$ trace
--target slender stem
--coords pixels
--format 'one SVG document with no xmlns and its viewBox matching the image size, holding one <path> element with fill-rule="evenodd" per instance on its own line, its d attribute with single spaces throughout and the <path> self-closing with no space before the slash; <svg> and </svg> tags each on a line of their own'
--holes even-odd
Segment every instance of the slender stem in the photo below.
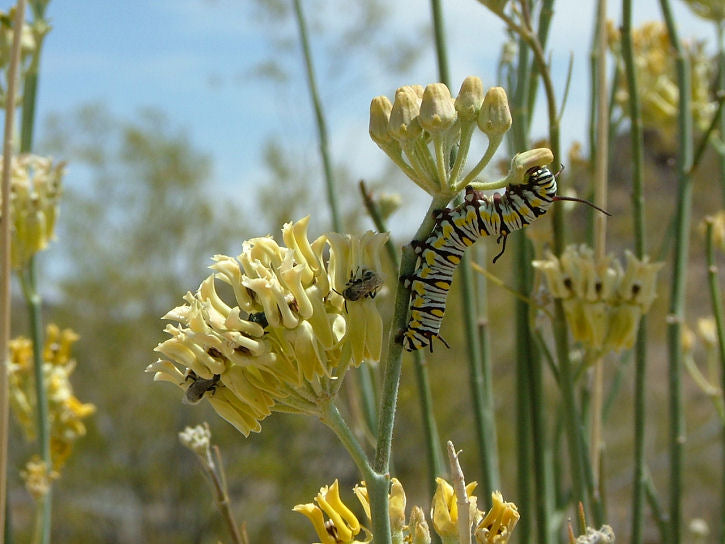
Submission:
<svg viewBox="0 0 725 544">
<path fill-rule="evenodd" d="M 309 43 L 306 24 L 300 0 L 293 0 L 293 4 L 300 36 L 300 41 L 304 58 L 308 86 L 315 113 L 318 134 L 320 154 L 323 164 L 327 193 L 327 197 L 332 219 L 333 229 L 338 232 L 343 231 L 335 189 L 335 182 L 329 155 L 327 128 L 317 86 Z"/>
<path fill-rule="evenodd" d="M 718 269 L 714 253 L 713 224 L 712 218 L 706 218 L 706 257 L 711 304 L 716 326 L 718 341 L 718 356 L 720 365 L 721 385 L 720 396 L 725 390 L 725 315 L 723 311 L 722 294 L 718 281 Z M 722 461 L 721 517 L 720 528 L 720 542 L 725 542 L 725 425 L 723 425 L 722 432 L 723 444 Z"/>
<path fill-rule="evenodd" d="M 515 303 L 516 399 L 516 446 L 517 477 L 516 481 L 518 500 L 524 512 L 536 509 L 537 515 L 537 537 L 546 539 L 544 527 L 549 513 L 542 514 L 542 507 L 546 506 L 545 493 L 537 488 L 536 499 L 532 498 L 532 473 L 531 468 L 533 441 L 531 410 L 531 389 L 530 372 L 535 364 L 528 318 L 529 306 L 519 298 Z M 529 49 L 520 37 L 514 98 L 514 110 L 519 111 L 526 111 L 526 115 L 516 119 L 512 127 L 513 149 L 519 151 L 528 148 L 527 140 L 529 115 L 534 113 L 526 108 L 527 93 L 530 89 L 529 81 L 535 80 L 535 76 L 529 74 Z M 514 268 L 521 272 L 514 275 L 514 287 L 517 293 L 522 296 L 529 292 L 531 281 L 530 257 L 525 234 L 520 231 L 515 233 Z M 529 515 L 520 520 L 521 541 L 530 542 L 533 523 Z M 539 461 L 543 461 L 543 456 L 538 458 L 534 454 L 537 475 Z"/>
<path fill-rule="evenodd" d="M 669 311 L 667 322 L 669 367 L 668 371 L 670 410 L 670 430 L 669 434 L 670 450 L 670 544 L 680 544 L 682 536 L 683 464 L 685 437 L 681 379 L 682 369 L 682 330 L 684 319 L 686 292 L 687 264 L 692 196 L 692 184 L 688 173 L 692 160 L 692 137 L 691 90 L 689 63 L 677 32 L 669 0 L 659 0 L 674 53 L 679 94 L 678 101 L 678 145 L 677 164 L 678 180 L 675 247 Z"/>
<path fill-rule="evenodd" d="M 229 530 L 234 543 L 239 544 L 243 543 L 242 537 L 231 510 L 229 497 L 227 488 L 223 473 L 223 467 L 219 448 L 215 445 L 213 447 L 217 462 L 205 463 L 202 464 L 212 483 L 214 489 L 215 501 Z M 221 475 L 217 474 L 217 469 Z"/>
<path fill-rule="evenodd" d="M 609 129 L 608 100 L 606 65 L 606 0 L 598 0 L 597 7 L 597 38 L 596 45 L 598 60 L 596 67 L 597 98 L 596 103 L 597 123 L 596 121 L 597 149 L 594 180 L 595 188 L 595 205 L 606 209 L 607 201 L 608 143 Z M 594 369 L 592 425 L 590 453 L 591 457 L 590 465 L 594 473 L 594 484 L 596 493 L 603 477 L 599 472 L 601 450 L 603 446 L 602 437 L 602 409 L 604 381 L 603 361 L 597 357 Z M 606 252 L 606 214 L 595 214 L 594 221 L 594 250 L 596 262 L 602 262 Z"/>
<path fill-rule="evenodd" d="M 33 346 L 33 360 L 36 400 L 36 412 L 40 453 L 42 459 L 49 474 L 53 468 L 50 445 L 50 424 L 49 420 L 47 390 L 44 372 L 44 363 L 43 358 L 44 348 L 42 318 L 42 300 L 36 289 L 36 283 L 35 256 L 31 256 L 26 268 L 21 272 L 20 277 L 30 320 L 29 324 Z M 52 486 L 50 485 L 42 500 L 42 517 L 41 544 L 48 544 L 50 540 L 52 501 Z"/>
<path fill-rule="evenodd" d="M 333 431 L 346 449 L 355 463 L 363 479 L 367 482 L 374 476 L 372 468 L 362 447 L 342 416 L 333 401 L 331 400 L 324 409 L 320 416 L 321 421 Z"/>
<path fill-rule="evenodd" d="M 720 20 L 716 25 L 716 30 L 718 49 L 718 71 L 719 75 L 718 82 L 718 90 L 722 107 L 722 93 L 725 93 L 725 20 Z M 720 180 L 722 195 L 722 204 L 725 208 L 725 153 L 719 153 L 720 176 Z M 725 117 L 721 111 L 719 127 L 719 131 L 721 140 L 725 141 Z"/>
<path fill-rule="evenodd" d="M 722 110 L 725 103 L 725 90 L 721 90 L 718 95 L 718 103 L 716 111 L 712 119 L 710 124 L 702 136 L 698 144 L 695 148 L 692 163 L 688 172 L 688 175 L 692 175 L 697 170 L 712 135 L 720 122 L 722 115 Z"/>
<path fill-rule="evenodd" d="M 635 67 L 632 40 L 632 0 L 623 0 L 622 9 L 622 51 L 629 97 L 630 127 L 632 162 L 632 199 L 635 253 L 639 259 L 644 258 L 646 251 L 644 195 L 643 190 L 644 169 L 643 164 L 643 135 L 640 100 L 637 77 Z M 643 540 L 643 518 L 646 480 L 645 463 L 646 391 L 647 335 L 647 320 L 643 316 L 640 321 L 635 350 L 634 417 L 634 462 L 631 540 L 632 544 L 641 544 Z"/>
<path fill-rule="evenodd" d="M 21 30 L 24 21 L 25 1 L 19 0 L 16 7 L 12 48 L 8 75 L 3 143 L 2 180 L 0 222 L 0 243 L 2 274 L 2 296 L 0 296 L 0 356 L 2 360 L 0 367 L 0 544 L 4 543 L 7 518 L 7 459 L 9 414 L 8 375 L 11 305 L 10 279 L 11 275 L 10 196 L 11 163 L 13 154 L 13 135 L 16 93 L 20 55 Z"/>
<path fill-rule="evenodd" d="M 450 88 L 450 77 L 447 56 L 445 33 L 443 18 L 440 0 L 431 0 L 431 12 L 434 34 L 439 81 L 445 84 Z"/>
<path fill-rule="evenodd" d="M 493 157 L 499 146 L 503 138 L 502 136 L 492 136 L 489 140 L 486 151 L 482 157 L 478 162 L 465 177 L 464 179 L 457 183 L 454 190 L 457 192 L 461 190 L 471 183 L 476 177 L 488 164 Z"/>
</svg>

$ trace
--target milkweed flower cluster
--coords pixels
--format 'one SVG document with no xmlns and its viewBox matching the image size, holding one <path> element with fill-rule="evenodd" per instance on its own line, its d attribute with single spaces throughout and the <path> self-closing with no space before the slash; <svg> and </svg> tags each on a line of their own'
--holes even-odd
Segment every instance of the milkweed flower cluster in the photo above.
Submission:
<svg viewBox="0 0 725 544">
<path fill-rule="evenodd" d="M 88 403 L 83 403 L 74 395 L 70 377 L 76 366 L 75 360 L 71 358 L 71 348 L 78 338 L 77 334 L 70 329 L 61 330 L 52 324 L 47 327 L 43 358 L 44 379 L 47 392 L 50 428 L 50 441 L 53 469 L 61 469 L 71 452 L 73 443 L 87 432 L 83 420 L 95 412 L 95 405 Z M 36 430 L 36 400 L 33 361 L 33 346 L 29 338 L 18 337 L 10 341 L 10 359 L 8 368 L 9 394 L 13 412 L 29 440 L 34 439 Z"/>
<path fill-rule="evenodd" d="M 371 541 L 372 537 L 370 532 L 340 498 L 338 480 L 331 485 L 322 487 L 312 503 L 296 505 L 293 510 L 302 513 L 312 522 L 321 544 L 348 544 Z M 505 502 L 499 492 L 492 493 L 493 506 L 487 513 L 476 509 L 477 500 L 473 493 L 477 483 L 471 483 L 466 488 L 470 507 L 469 518 L 478 544 L 506 544 L 519 518 L 517 508 L 513 503 Z M 396 478 L 392 478 L 389 496 L 389 511 L 392 542 L 407 542 L 413 544 L 431 544 L 430 528 L 422 508 L 414 506 L 406 521 L 406 496 L 402 485 Z M 444 479 L 438 478 L 430 512 L 432 527 L 445 543 L 458 543 L 458 507 L 453 487 Z M 371 510 L 366 484 L 362 482 L 353 489 L 369 521 Z"/>
<path fill-rule="evenodd" d="M 484 93 L 483 83 L 478 77 L 469 76 L 463 82 L 457 96 L 453 98 L 447 86 L 441 83 L 431 83 L 424 88 L 419 85 L 404 86 L 396 90 L 393 103 L 385 96 L 374 97 L 370 106 L 369 134 L 373 140 L 406 175 L 429 194 L 452 197 L 468 185 L 478 185 L 476 178 L 490 161 L 513 123 L 505 90 L 501 87 L 491 87 Z M 472 137 L 477 129 L 488 137 L 488 147 L 476 164 L 464 175 L 463 170 L 467 161 Z M 495 183 L 497 189 L 511 183 L 523 183 L 524 172 L 511 172 L 506 179 Z"/>
<path fill-rule="evenodd" d="M 674 58 L 666 26 L 661 22 L 648 22 L 633 30 L 632 36 L 634 60 L 636 68 L 641 99 L 642 120 L 646 126 L 662 129 L 670 133 L 675 130 L 678 107 L 678 98 L 679 94 L 676 78 Z M 714 77 L 714 68 L 705 51 L 703 42 L 685 43 L 691 72 L 692 112 L 695 125 L 702 131 L 708 127 L 717 108 L 717 103 L 710 93 L 710 84 Z M 629 99 L 626 80 L 623 73 L 623 67 L 619 62 L 618 69 L 622 71 L 614 98 L 624 113 L 629 111 Z M 609 47 L 615 55 L 621 56 L 621 35 L 613 22 L 608 21 L 608 35 Z"/>
<path fill-rule="evenodd" d="M 12 157 L 11 167 L 10 206 L 12 246 L 11 262 L 14 269 L 22 268 L 35 253 L 46 248 L 55 235 L 55 228 L 62 181 L 65 171 L 65 162 L 53 163 L 52 159 L 30 154 Z M 3 161 L 0 156 L 0 166 Z"/>
<path fill-rule="evenodd" d="M 546 279 L 549 291 L 553 297 L 561 299 L 569 328 L 574 338 L 590 349 L 601 352 L 610 350 L 619 351 L 633 347 L 640 318 L 648 312 L 656 295 L 656 282 L 658 272 L 664 263 L 650 263 L 647 258 L 639 260 L 629 251 L 625 252 L 626 268 L 611 255 L 600 261 L 595 261 L 592 249 L 582 245 L 568 247 L 560 257 L 549 254 L 547 259 L 534 261 L 533 266 L 539 270 Z"/>
<path fill-rule="evenodd" d="M 589 527 L 586 528 L 586 533 L 577 537 L 574 544 L 613 544 L 615 541 L 615 535 L 613 529 L 608 525 L 603 525 L 599 530 Z"/>
<path fill-rule="evenodd" d="M 164 357 L 147 367 L 156 380 L 169 381 L 186 391 L 186 401 L 195 402 L 207 398 L 216 412 L 246 436 L 261 429 L 260 422 L 274 411 L 319 414 L 321 406 L 335 394 L 348 367 L 379 360 L 382 344 L 382 319 L 372 298 L 374 292 L 357 291 L 353 297 L 348 290 L 364 277 L 376 279 L 375 289 L 382 283 L 381 250 L 389 235 L 369 231 L 361 235 L 325 234 L 310 243 L 307 237 L 309 217 L 283 226 L 282 233 L 286 248 L 270 237 L 255 238 L 244 242 L 239 257 L 216 255 L 210 268 L 215 272 L 203 281 L 197 291 L 184 296 L 185 304 L 170 311 L 164 318 L 179 323 L 167 325 L 165 331 L 172 337 L 155 348 Z M 231 294 L 226 296 L 217 289 L 220 284 Z"/>
<path fill-rule="evenodd" d="M 721 22 L 725 20 L 725 4 L 720 0 L 684 0 L 686 5 L 696 14 L 701 17 L 708 19 L 714 22 Z"/>
</svg>

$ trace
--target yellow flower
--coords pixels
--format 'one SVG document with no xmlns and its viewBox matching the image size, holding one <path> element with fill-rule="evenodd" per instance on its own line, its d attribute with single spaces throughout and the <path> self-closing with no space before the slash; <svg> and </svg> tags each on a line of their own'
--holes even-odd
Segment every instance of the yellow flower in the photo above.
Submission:
<svg viewBox="0 0 725 544">
<path fill-rule="evenodd" d="M 48 470 L 46 464 L 36 454 L 27 462 L 24 469 L 20 471 L 20 477 L 24 480 L 26 488 L 31 495 L 36 500 L 41 500 L 48 492 L 53 480 L 57 479 L 59 475 L 55 470 Z"/>
<path fill-rule="evenodd" d="M 663 22 L 647 22 L 633 31 L 632 36 L 635 61 L 641 98 L 642 119 L 645 125 L 661 129 L 672 135 L 675 128 L 678 108 L 678 89 L 676 84 L 675 65 L 666 27 Z M 690 65 L 692 85 L 692 112 L 697 127 L 702 131 L 707 128 L 716 110 L 716 101 L 709 95 L 710 81 L 714 78 L 713 67 L 702 43 L 684 43 Z M 628 94 L 625 77 L 622 72 L 615 100 L 623 111 L 628 112 Z M 609 43 L 614 54 L 619 55 L 621 37 L 618 32 L 610 32 Z M 710 3 L 706 0 L 691 0 L 691 5 Z M 721 0 L 714 0 L 714 4 L 722 4 Z M 620 62 L 617 68 L 624 70 Z"/>
<path fill-rule="evenodd" d="M 12 243 L 11 247 L 12 253 L 11 257 L 13 269 L 23 268 L 32 255 L 46 248 L 55 235 L 55 224 L 58 212 L 58 204 L 61 193 L 61 184 L 65 169 L 65 163 L 53 164 L 52 159 L 29 154 L 12 157 L 11 166 L 10 209 Z M 0 157 L 0 168 L 2 164 L 2 157 Z"/>
<path fill-rule="evenodd" d="M 281 246 L 270 237 L 255 238 L 244 242 L 238 258 L 221 255 L 214 256 L 213 274 L 204 280 L 197 291 L 183 296 L 186 304 L 169 311 L 164 318 L 178 322 L 178 326 L 170 324 L 164 329 L 172 336 L 155 348 L 165 357 L 148 366 L 146 371 L 155 373 L 154 379 L 174 383 L 186 392 L 186 401 L 194 403 L 206 398 L 218 414 L 246 436 L 261 429 L 260 422 L 274 411 L 319 414 L 322 407 L 336 393 L 349 366 L 358 366 L 365 360 L 373 362 L 380 358 L 382 338 L 382 321 L 372 297 L 374 292 L 360 294 L 354 301 L 349 294 L 349 284 L 360 270 L 373 275 L 382 284 L 380 253 L 388 235 L 369 232 L 356 236 L 328 233 L 310 243 L 307 238 L 308 217 L 300 221 L 286 224 L 282 230 L 285 246 Z M 224 299 L 217 289 L 217 282 L 226 283 L 233 295 L 232 300 Z M 329 246 L 329 260 L 322 258 Z"/>
<path fill-rule="evenodd" d="M 534 261 L 532 265 L 543 273 L 552 296 L 561 299 L 568 325 L 573 337 L 590 349 L 599 351 L 628 349 L 633 346 L 641 316 L 648 312 L 656 295 L 657 275 L 664 263 L 650 263 L 647 257 L 640 261 L 629 251 L 624 252 L 627 264 L 625 269 L 612 255 L 596 262 L 592 249 L 585 246 L 569 246 L 559 258 L 549 254 L 547 259 Z"/>
<path fill-rule="evenodd" d="M 318 504 L 310 503 L 296 505 L 293 510 L 304 515 L 311 521 L 320 540 L 320 544 L 342 544 L 362 542 L 368 542 L 372 539 L 368 531 L 362 527 L 354 514 L 342 501 L 339 495 L 339 488 L 338 479 L 330 486 L 323 486 L 314 500 Z M 354 538 L 363 530 L 366 535 L 365 540 L 358 540 Z"/>
<path fill-rule="evenodd" d="M 480 522 L 477 527 L 475 533 L 476 540 L 478 544 L 506 544 L 508 541 L 520 517 L 516 505 L 511 502 L 504 502 L 501 494 L 498 490 L 492 493 L 492 507 L 486 515 Z"/>
<path fill-rule="evenodd" d="M 75 361 L 70 356 L 71 345 L 78 339 L 78 335 L 70 329 L 60 330 L 54 323 L 47 326 L 43 357 L 43 370 L 50 424 L 50 441 L 53 469 L 58 470 L 62 467 L 72 450 L 73 441 L 87 433 L 83 421 L 95 412 L 95 405 L 87 403 L 82 403 L 73 393 L 70 376 L 75 369 Z M 14 413 L 29 440 L 34 440 L 36 431 L 36 402 L 32 342 L 24 337 L 18 337 L 10 341 L 10 359 L 8 371 L 10 402 Z"/>
<path fill-rule="evenodd" d="M 431 512 L 431 517 L 434 529 L 444 542 L 452 541 L 457 543 L 458 533 L 458 507 L 454 490 L 452 486 L 445 479 L 436 477 L 437 488 L 434 494 Z M 475 519 L 476 507 L 476 497 L 472 495 L 477 485 L 476 481 L 466 485 L 466 492 L 469 498 L 469 502 L 470 514 L 469 519 Z"/>
<path fill-rule="evenodd" d="M 431 544 L 431 539 L 430 532 L 422 507 L 414 506 L 411 513 L 407 529 L 411 544 Z"/>
</svg>

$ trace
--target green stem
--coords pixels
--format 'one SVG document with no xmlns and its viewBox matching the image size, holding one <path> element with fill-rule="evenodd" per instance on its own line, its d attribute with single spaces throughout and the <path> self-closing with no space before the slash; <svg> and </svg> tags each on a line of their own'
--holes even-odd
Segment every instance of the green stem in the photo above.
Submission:
<svg viewBox="0 0 725 544">
<path fill-rule="evenodd" d="M 420 351 L 415 351 L 413 355 L 416 380 L 420 402 L 420 408 L 425 436 L 426 450 L 428 462 L 428 469 L 429 492 L 432 497 L 436 489 L 435 478 L 444 473 L 444 466 L 440 448 L 440 440 L 433 409 L 433 401 L 428 373 L 428 367 Z M 365 207 L 379 232 L 386 232 L 387 228 L 363 181 L 360 181 L 360 188 Z M 399 260 L 392 243 L 389 238 L 385 245 L 395 270 L 399 270 Z"/>
<path fill-rule="evenodd" d="M 718 83 L 718 87 L 719 93 L 725 93 L 725 21 L 721 20 L 716 25 L 716 29 L 718 48 L 718 70 L 719 74 Z M 725 207 L 725 154 L 719 154 L 720 176 L 720 180 L 721 186 L 723 207 Z M 719 131 L 721 140 L 725 141 L 725 115 L 720 115 Z M 722 106 L 722 94 L 720 98 Z"/>
<path fill-rule="evenodd" d="M 722 293 L 718 281 L 718 269 L 714 253 L 713 224 L 712 218 L 706 218 L 706 258 L 710 296 L 713 314 L 715 320 L 718 339 L 718 355 L 720 364 L 721 384 L 721 395 L 725 388 L 725 320 L 722 301 Z M 720 534 L 720 543 L 725 542 L 725 424 L 722 429 L 723 446 L 721 470 L 722 474 L 721 503 L 721 518 L 719 530 Z"/>
<path fill-rule="evenodd" d="M 632 162 L 632 177 L 633 181 L 632 196 L 635 253 L 639 259 L 644 259 L 646 250 L 644 197 L 643 188 L 644 171 L 643 150 L 643 133 L 639 92 L 633 53 L 631 20 L 632 16 L 632 0 L 623 0 L 622 9 L 622 52 L 629 97 L 630 127 Z M 631 544 L 641 544 L 643 540 L 643 520 L 646 476 L 645 469 L 646 386 L 647 328 L 646 316 L 640 319 L 635 350 L 634 416 L 634 460 Z"/>
<path fill-rule="evenodd" d="M 42 318 L 42 303 L 41 298 L 36 289 L 35 257 L 31 256 L 26 269 L 21 272 L 20 277 L 29 317 L 29 324 L 33 346 L 33 361 L 36 401 L 36 422 L 41 457 L 49 474 L 53 469 L 50 445 L 50 428 L 46 382 L 45 382 L 43 354 L 44 350 Z M 51 516 L 52 506 L 52 486 L 49 485 L 48 490 L 42 501 L 41 511 L 42 519 L 40 538 L 42 544 L 50 543 Z"/>
<path fill-rule="evenodd" d="M 393 317 L 391 323 L 381 396 L 381 405 L 377 430 L 377 445 L 373 468 L 374 476 L 368 484 L 370 496 L 374 541 L 381 543 L 390 542 L 390 527 L 388 511 L 388 498 L 389 468 L 393 430 L 402 363 L 402 343 L 397 340 L 398 332 L 406 328 L 408 308 L 410 297 L 410 289 L 399 279 L 396 287 Z M 415 235 L 414 240 L 421 241 L 428 237 L 435 224 L 433 212 L 445 206 L 449 200 L 445 197 L 433 199 L 421 225 Z M 409 244 L 403 248 L 400 268 L 398 278 L 406 277 L 414 272 L 417 257 Z"/>
<path fill-rule="evenodd" d="M 445 84 L 450 88 L 450 77 L 447 57 L 445 33 L 443 18 L 440 0 L 431 0 L 431 14 L 433 27 L 436 52 L 436 57 L 438 68 L 439 81 Z"/>
<path fill-rule="evenodd" d="M 368 482 L 375 477 L 373 470 L 368 461 L 367 455 L 335 405 L 334 401 L 330 400 L 327 404 L 320 416 L 321 421 L 333 431 L 346 449 L 355 463 L 363 479 Z"/>
<path fill-rule="evenodd" d="M 315 114 L 318 132 L 319 146 L 325 177 L 328 203 L 332 217 L 333 231 L 342 232 L 342 223 L 340 217 L 331 162 L 329 155 L 327 128 L 319 96 L 309 44 L 306 24 L 300 0 L 293 0 L 293 4 L 300 36 L 300 40 L 305 64 L 308 86 Z"/>
<path fill-rule="evenodd" d="M 680 544 L 682 536 L 683 464 L 685 437 L 681 379 L 682 369 L 682 330 L 684 319 L 686 292 L 687 263 L 692 197 L 692 184 L 688 173 L 692 160 L 692 144 L 691 85 L 688 59 L 679 38 L 670 6 L 669 0 L 659 0 L 668 31 L 670 41 L 675 52 L 675 63 L 679 93 L 678 104 L 678 145 L 677 164 L 678 180 L 675 245 L 669 312 L 667 323 L 669 366 L 668 371 L 670 410 L 670 428 L 669 432 L 670 454 L 670 544 Z"/>
</svg>

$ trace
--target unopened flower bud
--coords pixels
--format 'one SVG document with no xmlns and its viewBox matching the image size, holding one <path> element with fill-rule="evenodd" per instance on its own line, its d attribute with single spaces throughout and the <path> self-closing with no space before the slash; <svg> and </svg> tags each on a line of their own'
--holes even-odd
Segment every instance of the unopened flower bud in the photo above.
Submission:
<svg viewBox="0 0 725 544">
<path fill-rule="evenodd" d="M 388 131 L 391 112 L 393 106 L 389 99 L 385 96 L 378 96 L 371 101 L 370 108 L 369 133 L 372 140 L 380 146 L 388 145 L 393 141 Z"/>
<path fill-rule="evenodd" d="M 407 86 L 399 88 L 396 92 L 395 100 L 392 107 L 388 128 L 390 135 L 398 141 L 410 141 L 415 139 L 421 134 L 421 128 L 419 120 L 420 106 L 420 101 L 416 92 L 412 87 Z"/>
<path fill-rule="evenodd" d="M 430 531 L 423 511 L 419 506 L 414 506 L 411 512 L 408 527 L 409 525 L 409 532 L 412 537 L 412 544 L 430 544 L 431 540 Z"/>
<path fill-rule="evenodd" d="M 481 79 L 475 76 L 469 76 L 463 81 L 458 95 L 455 100 L 455 108 L 459 116 L 462 120 L 469 121 L 476 120 L 484 100 L 483 85 Z"/>
<path fill-rule="evenodd" d="M 444 131 L 450 127 L 456 120 L 456 112 L 453 99 L 447 86 L 442 83 L 434 83 L 426 86 L 423 96 L 420 111 L 420 122 L 423 128 L 432 134 Z"/>
<path fill-rule="evenodd" d="M 402 533 L 405 522 L 406 497 L 401 483 L 396 478 L 392 478 L 389 505 L 389 514 L 391 526 L 391 531 L 394 533 Z"/>
<path fill-rule="evenodd" d="M 492 87 L 487 92 L 480 110 L 478 118 L 478 126 L 488 137 L 497 136 L 501 136 L 509 130 L 512 124 L 512 119 L 505 90 L 501 87 Z"/>
<path fill-rule="evenodd" d="M 547 148 L 537 148 L 519 153 L 512 158 L 511 168 L 507 178 L 509 184 L 519 184 L 523 183 L 525 174 L 532 168 L 538 166 L 543 166 L 549 164 L 553 161 L 553 153 Z M 479 114 L 479 127 L 481 117 Z M 485 102 L 481 112 L 485 107 Z"/>
</svg>

